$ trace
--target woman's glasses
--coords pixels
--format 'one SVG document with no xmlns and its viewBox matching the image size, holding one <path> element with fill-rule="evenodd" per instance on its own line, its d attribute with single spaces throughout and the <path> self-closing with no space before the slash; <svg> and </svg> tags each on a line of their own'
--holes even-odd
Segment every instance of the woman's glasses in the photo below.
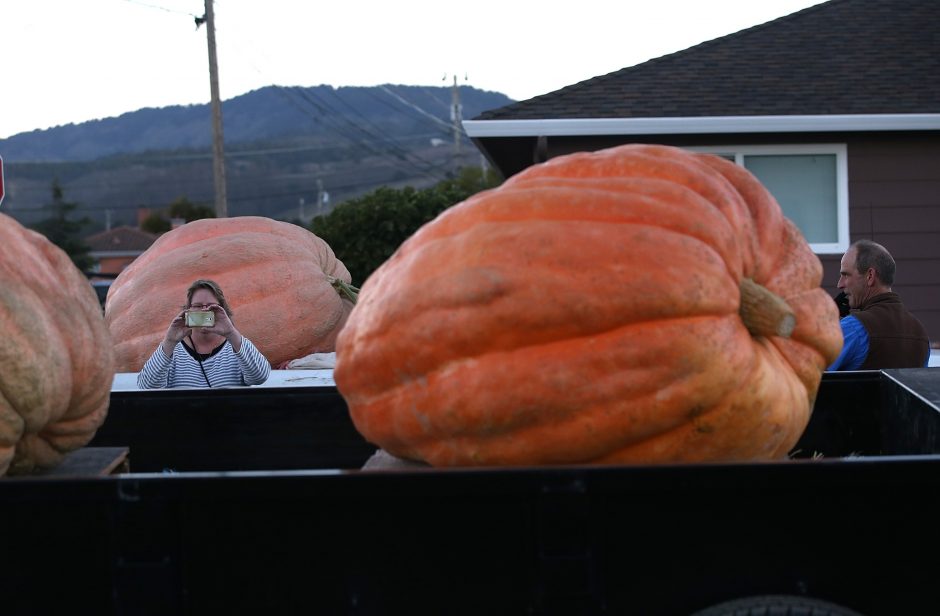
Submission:
<svg viewBox="0 0 940 616">
<path fill-rule="evenodd" d="M 202 311 L 207 311 L 211 309 L 212 304 L 192 304 L 187 308 L 191 310 Z"/>
</svg>

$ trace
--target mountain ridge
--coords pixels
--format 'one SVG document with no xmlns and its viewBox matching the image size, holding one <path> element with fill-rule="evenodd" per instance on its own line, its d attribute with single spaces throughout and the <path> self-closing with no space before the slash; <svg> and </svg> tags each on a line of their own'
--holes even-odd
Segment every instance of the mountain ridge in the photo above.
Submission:
<svg viewBox="0 0 940 616">
<path fill-rule="evenodd" d="M 386 85 L 374 86 L 263 87 L 222 102 L 229 214 L 305 218 L 327 211 L 336 204 L 384 185 L 425 187 L 452 175 L 459 166 L 481 165 L 481 157 L 463 133 L 455 143 L 451 113 L 452 87 Z M 0 154 L 5 159 L 7 195 L 2 210 L 27 225 L 37 222 L 51 198 L 51 183 L 58 180 L 68 201 L 79 203 L 78 214 L 90 216 L 94 231 L 122 224 L 137 225 L 139 209 L 160 209 L 182 196 L 196 203 L 213 203 L 211 115 L 209 104 L 142 108 L 113 117 L 25 132 L 0 140 Z M 461 86 L 457 90 L 463 117 L 474 117 L 484 111 L 513 102 L 503 94 Z M 329 194 L 328 204 L 320 199 Z"/>
<path fill-rule="evenodd" d="M 342 128 L 341 118 L 363 118 L 368 122 L 383 122 L 383 128 L 393 128 L 393 134 L 401 136 L 408 127 L 417 125 L 436 130 L 449 138 L 452 87 L 442 87 L 383 84 L 378 86 L 268 86 L 250 91 L 222 102 L 223 131 L 226 145 L 288 137 L 299 125 L 304 128 L 300 134 L 318 134 L 330 128 Z M 0 140 L 0 149 L 6 158 L 20 162 L 53 162 L 91 160 L 115 154 L 182 149 L 199 149 L 211 146 L 210 104 L 206 103 L 157 107 L 147 107 L 113 116 L 19 133 Z M 467 118 L 514 101 L 503 94 L 462 86 L 457 89 Z M 390 123 L 379 119 L 382 110 L 402 115 Z"/>
</svg>

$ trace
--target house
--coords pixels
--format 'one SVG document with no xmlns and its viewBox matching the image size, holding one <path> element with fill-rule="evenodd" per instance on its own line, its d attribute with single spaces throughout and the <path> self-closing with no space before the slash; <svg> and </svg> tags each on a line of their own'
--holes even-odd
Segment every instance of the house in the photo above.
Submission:
<svg viewBox="0 0 940 616">
<path fill-rule="evenodd" d="M 90 254 L 98 263 L 97 274 L 114 276 L 118 274 L 137 257 L 153 244 L 158 239 L 156 235 L 128 226 L 121 226 L 98 233 L 85 239 L 86 244 L 90 247 Z"/>
<path fill-rule="evenodd" d="M 831 0 L 770 22 L 546 94 L 486 112 L 463 124 L 467 133 L 486 158 L 507 177 L 535 163 L 576 151 L 590 151 L 625 143 L 658 143 L 717 153 L 732 158 L 752 171 L 777 198 L 785 214 L 799 226 L 824 266 L 823 287 L 835 295 L 841 256 L 851 242 L 865 237 L 886 245 L 899 264 L 894 288 L 927 328 L 933 341 L 940 341 L 940 4 L 935 0 Z"/>
</svg>

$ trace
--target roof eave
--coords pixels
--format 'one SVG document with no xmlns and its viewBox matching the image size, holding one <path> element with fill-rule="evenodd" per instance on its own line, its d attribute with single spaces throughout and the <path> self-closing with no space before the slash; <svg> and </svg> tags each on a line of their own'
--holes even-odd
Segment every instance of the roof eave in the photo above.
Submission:
<svg viewBox="0 0 940 616">
<path fill-rule="evenodd" d="M 780 133 L 878 131 L 921 131 L 940 130 L 940 114 L 856 114 L 852 115 L 723 116 L 699 117 L 541 119 L 523 120 L 464 120 L 463 125 L 467 135 L 472 138 L 505 137 L 619 135 L 668 134 Z"/>
</svg>

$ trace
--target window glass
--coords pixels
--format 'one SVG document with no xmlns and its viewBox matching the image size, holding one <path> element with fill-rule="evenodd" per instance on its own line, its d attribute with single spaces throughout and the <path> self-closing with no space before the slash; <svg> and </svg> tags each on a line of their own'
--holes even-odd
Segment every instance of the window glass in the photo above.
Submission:
<svg viewBox="0 0 940 616">
<path fill-rule="evenodd" d="M 835 243 L 839 242 L 836 158 L 835 154 L 794 154 L 790 155 L 743 155 L 743 163 L 776 198 L 786 216 L 796 224 L 810 243 Z"/>
<path fill-rule="evenodd" d="M 801 230 L 813 251 L 819 254 L 843 254 L 849 245 L 849 209 L 847 149 L 845 144 L 833 143 L 787 144 L 694 146 L 688 149 L 715 154 L 745 167 L 768 189 L 778 202 L 785 215 Z"/>
</svg>

